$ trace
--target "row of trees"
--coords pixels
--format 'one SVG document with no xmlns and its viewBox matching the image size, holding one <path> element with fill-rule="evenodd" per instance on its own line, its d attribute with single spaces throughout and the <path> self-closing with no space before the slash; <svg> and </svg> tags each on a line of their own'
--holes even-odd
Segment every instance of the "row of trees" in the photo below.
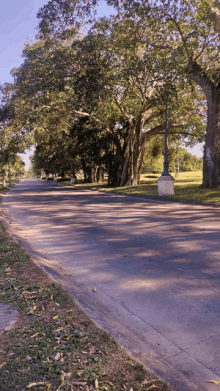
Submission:
<svg viewBox="0 0 220 391">
<path fill-rule="evenodd" d="M 23 53 L 24 62 L 19 68 L 11 70 L 15 84 L 3 86 L 3 96 L 10 95 L 6 105 L 4 129 L 9 129 L 14 134 L 18 133 L 20 138 L 26 145 L 34 139 L 36 150 L 33 160 L 34 167 L 55 173 L 71 170 L 74 178 L 77 170 L 82 167 L 86 181 L 91 181 L 99 178 L 103 170 L 108 172 L 109 184 L 122 186 L 139 183 L 146 147 L 153 138 L 159 139 L 164 132 L 165 97 L 169 89 L 169 141 L 171 145 L 192 144 L 203 141 L 206 129 L 204 158 L 203 187 L 217 186 L 219 182 L 219 48 L 220 5 L 218 1 L 196 0 L 179 0 L 139 2 L 132 0 L 109 0 L 108 4 L 113 5 L 116 11 L 114 15 L 95 20 L 94 11 L 98 1 L 50 0 L 38 13 L 39 23 L 36 43 L 27 43 Z"/>
<path fill-rule="evenodd" d="M 23 152 L 28 144 L 28 139 L 30 145 L 30 137 L 23 129 L 15 128 L 13 125 L 13 113 L 11 110 L 11 100 L 13 92 L 12 93 L 11 85 L 6 83 L 3 87 L 0 88 L 0 142 L 0 163 L 2 178 L 2 187 L 6 186 L 6 179 L 10 186 L 11 184 L 11 179 L 19 178 L 20 176 L 24 175 L 25 170 L 24 168 L 25 164 L 22 159 L 18 154 L 19 152 Z"/>
</svg>

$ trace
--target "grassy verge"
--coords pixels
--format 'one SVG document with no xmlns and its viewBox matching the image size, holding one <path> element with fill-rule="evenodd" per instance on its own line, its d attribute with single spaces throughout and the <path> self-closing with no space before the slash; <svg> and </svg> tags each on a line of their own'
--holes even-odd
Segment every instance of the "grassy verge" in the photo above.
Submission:
<svg viewBox="0 0 220 391">
<path fill-rule="evenodd" d="M 12 187 L 17 183 L 19 182 L 17 181 L 12 180 L 11 185 L 10 187 L 8 184 L 8 182 L 5 187 L 2 187 L 2 183 L 0 180 L 0 194 L 4 194 L 6 191 Z"/>
<path fill-rule="evenodd" d="M 181 178 L 175 178 L 175 195 L 167 197 L 169 199 L 188 201 L 196 203 L 205 203 L 220 204 L 220 189 L 214 188 L 205 189 L 201 187 L 202 179 L 202 171 L 197 171 L 195 172 L 187 172 L 181 173 Z M 137 186 L 131 186 L 114 188 L 110 188 L 103 184 L 80 184 L 76 187 L 87 187 L 93 189 L 99 190 L 103 190 L 109 192 L 114 192 L 123 194 L 143 196 L 158 197 L 157 193 L 158 189 L 157 180 L 160 175 L 152 174 L 146 174 L 141 176 L 141 184 Z"/>
<path fill-rule="evenodd" d="M 0 302 L 9 303 L 19 309 L 19 319 L 12 329 L 4 332 L 0 337 L 0 391 L 52 390 L 51 391 L 100 390 L 113 391 L 121 390 L 125 391 L 140 390 L 169 391 L 168 387 L 153 375 L 147 372 L 141 364 L 136 362 L 127 355 L 108 334 L 99 329 L 73 301 L 60 285 L 52 281 L 8 235 L 2 224 L 0 230 Z"/>
</svg>

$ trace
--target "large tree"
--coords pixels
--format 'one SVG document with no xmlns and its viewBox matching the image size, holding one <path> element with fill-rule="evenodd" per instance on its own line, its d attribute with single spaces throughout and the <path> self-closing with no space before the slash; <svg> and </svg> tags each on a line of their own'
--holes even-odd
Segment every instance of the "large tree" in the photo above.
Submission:
<svg viewBox="0 0 220 391">
<path fill-rule="evenodd" d="M 85 93 L 80 96 L 84 98 L 78 101 L 80 115 L 91 116 L 103 124 L 103 118 L 109 118 L 109 122 L 104 125 L 111 133 L 115 133 L 114 141 L 118 156 L 123 151 L 118 168 L 119 181 L 120 185 L 137 183 L 139 180 L 145 143 L 150 138 L 164 130 L 164 122 L 165 84 L 172 82 L 173 86 L 171 93 L 172 98 L 171 103 L 170 128 L 174 131 L 192 135 L 194 129 L 202 126 L 196 106 L 200 106 L 196 101 L 196 90 L 192 94 L 185 82 L 185 69 L 178 67 L 172 55 L 168 44 L 161 42 L 161 35 L 167 37 L 168 26 L 165 24 L 162 32 L 159 22 L 159 14 L 163 8 L 151 7 L 145 2 L 144 4 L 128 1 L 122 3 L 114 1 L 109 1 L 118 9 L 118 14 L 109 19 L 103 18 L 83 40 L 77 40 L 76 44 L 80 66 L 81 77 L 77 82 L 80 87 L 84 86 Z M 47 42 L 50 36 L 55 37 L 56 41 L 61 41 L 66 34 L 74 31 L 73 26 L 78 26 L 83 19 L 83 9 L 91 16 L 97 1 L 77 2 L 62 0 L 51 0 L 38 12 L 40 35 Z M 114 117 L 121 117 L 125 131 L 126 139 L 117 140 L 116 123 L 110 119 L 106 107 L 114 107 Z M 96 89 L 96 97 L 90 91 L 94 91 L 92 79 L 97 80 L 97 75 L 101 82 Z M 184 103 L 185 107 L 178 108 L 184 104 L 181 96 L 176 105 L 177 92 L 187 97 Z M 100 73 L 100 64 L 106 58 L 107 69 Z M 94 72 L 94 61 L 99 58 L 98 72 Z M 88 105 L 88 96 L 94 107 Z M 99 98 L 100 104 L 96 105 Z"/>
<path fill-rule="evenodd" d="M 9 171 L 9 185 L 11 181 L 10 178 L 10 169 L 16 160 L 19 161 L 17 154 L 24 152 L 26 148 L 30 147 L 32 140 L 31 135 L 27 132 L 25 128 L 18 127 L 15 113 L 14 100 L 15 88 L 14 84 L 6 83 L 0 87 L 0 157 L 2 176 L 2 182 L 4 187 L 5 181 L 5 173 L 6 167 Z"/>
<path fill-rule="evenodd" d="M 159 14 L 160 19 L 163 23 L 166 30 L 166 45 L 172 52 L 173 60 L 177 63 L 179 68 L 184 68 L 188 77 L 201 87 L 206 97 L 208 109 L 207 114 L 207 129 L 205 143 L 203 173 L 203 187 L 218 186 L 220 178 L 219 176 L 220 160 L 220 101 L 220 65 L 219 61 L 220 49 L 220 41 L 219 37 L 220 27 L 219 23 L 220 19 L 220 5 L 218 1 L 196 0 L 180 0 L 178 1 L 165 1 L 156 10 Z"/>
<path fill-rule="evenodd" d="M 215 0 L 156 0 L 139 2 L 127 0 L 122 1 L 110 0 L 106 2 L 115 6 L 119 15 L 123 15 L 123 19 L 127 18 L 130 23 L 133 21 L 147 31 L 147 35 L 136 35 L 142 44 L 161 52 L 166 60 L 166 66 L 171 67 L 176 71 L 193 81 L 203 90 L 207 104 L 207 128 L 204 155 L 203 187 L 217 186 L 219 182 L 219 101 L 220 97 L 219 90 L 219 55 L 220 7 L 219 1 Z M 84 15 L 88 16 L 97 4 L 96 0 L 86 2 L 82 1 L 76 2 L 72 0 L 51 0 L 37 13 L 40 20 L 39 29 L 47 37 L 49 33 L 61 37 L 65 30 L 73 25 L 82 22 Z M 162 73 L 167 68 L 161 68 Z"/>
<path fill-rule="evenodd" d="M 219 65 L 220 43 L 220 6 L 219 1 L 213 0 L 167 0 L 159 1 L 153 0 L 147 5 L 141 2 L 138 4 L 134 1 L 125 1 L 123 4 L 124 16 L 131 20 L 135 20 L 151 32 L 145 43 L 161 51 L 164 55 L 167 61 L 178 74 L 186 77 L 195 83 L 203 91 L 207 104 L 207 126 L 205 142 L 203 172 L 203 187 L 218 186 L 219 182 L 220 150 L 219 151 L 220 141 L 220 116 L 219 112 L 220 108 L 220 85 L 219 81 L 220 69 Z"/>
<path fill-rule="evenodd" d="M 109 171 L 110 183 L 116 185 L 134 184 L 139 182 L 145 145 L 148 140 L 156 135 L 164 132 L 164 119 L 166 86 L 168 82 L 173 84 L 170 90 L 170 131 L 174 134 L 181 134 L 191 138 L 201 136 L 203 132 L 203 118 L 199 116 L 200 100 L 197 93 L 186 81 L 184 76 L 174 64 L 168 45 L 160 45 L 160 25 L 155 27 L 156 17 L 152 18 L 148 11 L 156 13 L 158 9 L 149 10 L 144 14 L 138 10 L 129 9 L 128 15 L 119 13 L 111 18 L 104 18 L 95 23 L 84 38 L 79 31 L 77 20 L 74 30 L 71 24 L 75 18 L 73 9 L 64 7 L 66 1 L 52 0 L 40 12 L 41 17 L 39 41 L 31 45 L 26 45 L 24 52 L 24 61 L 20 68 L 14 71 L 16 95 L 12 98 L 17 126 L 35 134 L 35 141 L 39 148 L 47 150 L 47 158 L 44 159 L 50 167 L 63 156 L 63 151 L 71 151 L 66 159 L 73 161 L 77 154 L 81 155 L 82 165 L 90 169 L 95 166 L 104 166 Z M 81 3 L 77 3 L 77 13 Z M 67 148 L 68 140 L 72 147 Z"/>
</svg>

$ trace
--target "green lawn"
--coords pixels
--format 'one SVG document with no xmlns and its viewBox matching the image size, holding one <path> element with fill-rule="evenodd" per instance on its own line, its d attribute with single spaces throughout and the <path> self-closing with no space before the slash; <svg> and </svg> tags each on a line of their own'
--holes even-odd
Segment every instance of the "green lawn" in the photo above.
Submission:
<svg viewBox="0 0 220 391">
<path fill-rule="evenodd" d="M 182 172 L 180 178 L 175 178 L 175 195 L 166 198 L 173 199 L 177 199 L 186 201 L 197 202 L 211 203 L 220 204 L 220 189 L 214 188 L 208 189 L 204 189 L 201 187 L 202 179 L 202 171 L 196 171 L 194 172 Z M 110 188 L 105 184 L 80 184 L 76 187 L 88 187 L 92 189 L 102 190 L 110 192 L 116 192 L 124 194 L 133 195 L 158 197 L 157 192 L 158 189 L 157 180 L 160 174 L 143 174 L 141 177 L 141 185 L 135 186 L 120 187 L 116 188 Z M 176 176 L 172 174 L 174 177 Z"/>
<path fill-rule="evenodd" d="M 213 203 L 220 204 L 220 189 L 215 188 L 209 189 L 204 189 L 201 187 L 202 179 L 202 171 L 197 171 L 195 172 L 182 172 L 180 178 L 175 178 L 175 195 L 166 198 L 173 199 L 177 199 L 187 201 L 198 202 Z M 125 194 L 147 196 L 152 196 L 157 197 L 157 180 L 160 175 L 152 174 L 144 174 L 141 178 L 141 185 L 137 186 L 130 186 L 122 188 L 108 189 L 104 190 L 118 192 Z"/>
</svg>

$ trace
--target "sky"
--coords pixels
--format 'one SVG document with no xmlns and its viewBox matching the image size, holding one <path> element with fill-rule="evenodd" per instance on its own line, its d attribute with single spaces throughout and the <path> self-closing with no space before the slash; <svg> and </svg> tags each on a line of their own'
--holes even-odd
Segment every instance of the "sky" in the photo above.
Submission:
<svg viewBox="0 0 220 391">
<path fill-rule="evenodd" d="M 5 0 L 1 6 L 0 21 L 0 83 L 11 82 L 13 81 L 10 72 L 14 67 L 18 67 L 22 62 L 22 53 L 25 43 L 29 40 L 35 41 L 36 29 L 38 22 L 36 15 L 40 7 L 47 3 L 47 0 Z M 103 1 L 99 7 L 99 16 L 106 16 L 109 14 L 110 8 L 105 5 Z M 189 151 L 198 156 L 202 156 L 202 146 L 198 145 Z M 21 156 L 26 164 L 26 169 L 28 169 L 30 165 L 29 157 L 30 153 Z"/>
<path fill-rule="evenodd" d="M 2 84 L 6 82 L 12 82 L 13 80 L 10 74 L 11 69 L 22 64 L 22 52 L 27 39 L 31 39 L 34 41 L 37 32 L 36 27 L 38 23 L 36 16 L 37 11 L 48 1 L 45 0 L 5 0 L 1 6 L 0 21 L 0 83 Z M 21 154 L 22 158 L 26 165 L 27 170 L 30 166 L 29 153 L 25 154 Z"/>
</svg>

